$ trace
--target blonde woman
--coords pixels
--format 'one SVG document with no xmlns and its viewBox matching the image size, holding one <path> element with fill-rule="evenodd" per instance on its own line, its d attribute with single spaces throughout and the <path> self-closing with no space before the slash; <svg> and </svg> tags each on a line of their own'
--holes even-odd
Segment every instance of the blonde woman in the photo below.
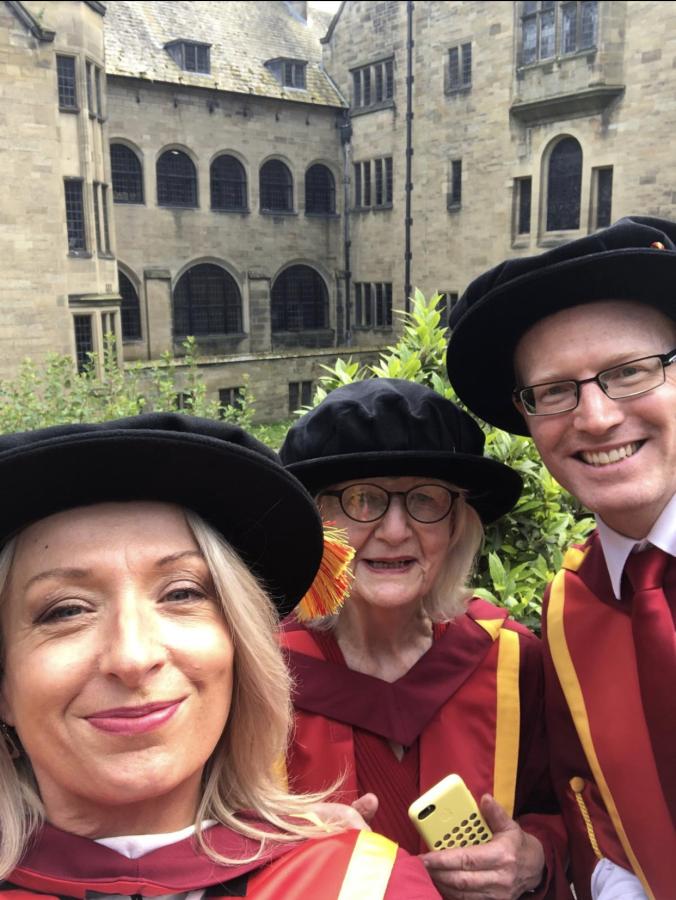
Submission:
<svg viewBox="0 0 676 900">
<path fill-rule="evenodd" d="M 295 683 L 296 730 L 288 759 L 289 782 L 298 790 L 322 790 L 343 774 L 342 801 L 374 793 L 379 804 L 371 825 L 415 854 L 424 850 L 406 812 L 411 802 L 451 771 L 460 774 L 481 805 L 495 838 L 489 844 L 465 849 L 439 849 L 422 857 L 443 897 L 513 898 L 531 890 L 541 897 L 570 897 L 561 862 L 560 824 L 557 816 L 527 814 L 553 811 L 542 728 L 540 641 L 501 610 L 473 596 L 467 585 L 483 535 L 483 526 L 509 510 L 520 496 L 521 480 L 511 469 L 483 455 L 484 435 L 473 419 L 449 401 L 423 385 L 395 379 L 376 378 L 337 388 L 292 427 L 280 452 L 284 463 L 314 495 L 324 519 L 344 528 L 355 551 L 350 594 L 337 616 L 302 623 L 295 617 L 286 623 L 283 639 Z"/>
<path fill-rule="evenodd" d="M 276 616 L 265 585 L 281 614 L 288 613 L 310 585 L 322 555 L 321 523 L 308 494 L 281 466 L 273 454 L 238 427 L 173 415 L 151 415 L 97 425 L 71 425 L 0 438 L 0 477 L 4 486 L 0 515 L 0 874 L 4 891 L 28 896 L 165 896 L 198 900 L 206 895 L 258 898 L 431 897 L 435 892 L 422 866 L 384 839 L 366 832 L 327 830 L 308 817 L 316 797 L 294 797 L 279 785 L 278 764 L 289 734 L 289 682 L 274 636 Z"/>
</svg>

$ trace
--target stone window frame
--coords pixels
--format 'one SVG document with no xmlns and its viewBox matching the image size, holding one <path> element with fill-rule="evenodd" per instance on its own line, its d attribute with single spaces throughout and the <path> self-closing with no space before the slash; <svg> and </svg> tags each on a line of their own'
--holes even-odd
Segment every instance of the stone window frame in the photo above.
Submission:
<svg viewBox="0 0 676 900">
<path fill-rule="evenodd" d="M 462 206 L 462 193 L 463 171 L 462 158 L 458 157 L 450 160 L 448 188 L 447 195 L 447 211 L 458 211 Z"/>
<path fill-rule="evenodd" d="M 311 405 L 314 385 L 312 380 L 300 380 L 288 382 L 288 411 L 291 416 L 302 407 L 306 407 Z"/>
<path fill-rule="evenodd" d="M 138 289 L 131 277 L 118 266 L 118 282 L 121 299 L 120 311 L 122 343 L 131 343 L 143 340 L 143 331 L 140 298 Z"/>
<path fill-rule="evenodd" d="M 90 59 L 85 59 L 85 83 L 87 100 L 88 114 L 91 119 L 96 119 L 100 122 L 105 121 L 103 102 L 104 91 L 102 85 L 102 79 L 104 76 L 103 68 L 94 61 Z"/>
<path fill-rule="evenodd" d="M 56 53 L 57 91 L 60 112 L 79 113 L 80 109 L 79 105 L 78 68 L 78 59 L 75 55 Z M 66 64 L 68 64 L 69 71 L 66 71 Z"/>
<path fill-rule="evenodd" d="M 596 0 L 520 0 L 518 8 L 518 63 L 520 67 L 543 65 L 558 59 L 584 53 L 596 52 L 598 46 L 599 20 L 602 5 Z M 574 22 L 575 35 L 572 44 L 568 42 L 570 32 L 566 30 L 566 23 Z M 585 37 L 585 14 L 587 26 L 591 21 L 591 29 L 587 28 L 588 36 Z M 527 28 L 534 38 L 527 42 L 526 37 Z"/>
<path fill-rule="evenodd" d="M 612 164 L 592 167 L 591 174 L 590 230 L 594 231 L 600 228 L 608 227 L 612 221 L 612 204 L 614 169 Z"/>
<path fill-rule="evenodd" d="M 111 173 L 113 204 L 145 204 L 143 161 L 136 150 L 120 140 L 111 140 L 109 148 L 111 163 Z M 124 159 L 120 159 L 119 150 L 124 150 Z M 126 199 L 122 199 L 122 195 L 126 195 Z M 130 194 L 132 199 L 127 199 Z M 128 163 L 133 160 L 132 165 Z"/>
<path fill-rule="evenodd" d="M 264 214 L 281 215 L 295 214 L 294 201 L 294 178 L 290 167 L 284 160 L 273 158 L 265 161 L 259 169 L 259 196 L 260 212 Z"/>
<path fill-rule="evenodd" d="M 392 209 L 393 203 L 393 157 L 389 155 L 366 160 L 357 161 L 353 163 L 354 180 L 353 207 L 354 211 L 378 211 Z"/>
<path fill-rule="evenodd" d="M 231 152 L 224 151 L 217 154 L 210 163 L 210 207 L 213 211 L 222 212 L 249 212 L 248 199 L 248 179 L 246 170 L 241 160 Z M 225 171 L 218 172 L 219 168 Z"/>
<path fill-rule="evenodd" d="M 277 57 L 266 61 L 264 65 L 270 71 L 281 86 L 291 90 L 303 91 L 307 89 L 307 73 L 308 61 L 304 59 L 288 57 Z"/>
<path fill-rule="evenodd" d="M 352 77 L 352 97 L 351 110 L 352 114 L 360 114 L 394 106 L 395 85 L 394 72 L 394 54 L 350 69 Z"/>
<path fill-rule="evenodd" d="M 197 166 L 186 150 L 178 147 L 168 147 L 158 155 L 156 163 L 156 187 L 157 205 L 161 207 L 195 209 L 199 207 L 199 198 Z M 184 171 L 179 171 L 177 166 L 172 167 L 176 170 L 170 172 L 165 160 L 171 162 L 172 158 L 180 161 Z M 185 165 L 186 160 L 189 166 Z"/>
<path fill-rule="evenodd" d="M 472 87 L 472 40 L 460 42 L 448 48 L 447 64 L 445 70 L 445 94 L 455 94 L 469 92 Z"/>
<path fill-rule="evenodd" d="M 68 244 L 68 256 L 90 257 L 86 207 L 85 186 L 84 178 L 79 177 L 64 177 L 64 184 L 65 214 Z"/>
<path fill-rule="evenodd" d="M 306 75 L 307 63 L 303 61 L 288 59 L 281 59 L 281 78 L 282 84 L 286 87 L 303 90 L 306 90 Z"/>
<path fill-rule="evenodd" d="M 175 340 L 181 340 L 190 335 L 200 338 L 228 335 L 243 335 L 243 301 L 241 288 L 234 276 L 224 266 L 214 262 L 197 262 L 186 267 L 177 279 L 172 291 L 172 329 Z M 222 292 L 215 303 L 213 290 L 216 283 L 216 278 L 220 278 Z M 222 322 L 223 328 L 213 330 L 210 326 L 215 321 Z M 206 328 L 201 325 L 200 317 L 206 317 Z"/>
<path fill-rule="evenodd" d="M 543 215 L 542 229 L 545 234 L 556 234 L 566 232 L 579 232 L 581 225 L 582 191 L 583 169 L 583 151 L 579 139 L 569 134 L 561 134 L 550 143 L 543 160 L 545 164 L 543 184 L 545 194 L 542 205 Z"/>
<path fill-rule="evenodd" d="M 532 231 L 533 191 L 533 179 L 531 175 L 515 176 L 513 183 L 513 241 L 528 239 Z"/>
<path fill-rule="evenodd" d="M 367 330 L 376 329 L 388 331 L 392 329 L 392 282 L 354 281 L 354 308 L 353 327 L 357 330 Z"/>
<path fill-rule="evenodd" d="M 320 162 L 315 162 L 306 169 L 305 176 L 305 214 L 313 216 L 336 216 L 336 196 L 335 177 L 329 166 Z"/>
<path fill-rule="evenodd" d="M 98 378 L 103 377 L 106 348 L 105 335 L 111 332 L 115 339 L 115 348 L 118 365 L 121 361 L 120 352 L 121 341 L 119 309 L 118 305 L 92 305 L 78 300 L 71 304 L 70 312 L 73 321 L 74 355 L 74 360 L 77 372 L 81 374 L 87 367 L 88 363 L 87 356 L 89 352 L 95 354 L 94 374 Z M 83 339 L 88 339 L 89 350 L 83 344 Z M 82 329 L 88 330 L 86 336 Z"/>
<path fill-rule="evenodd" d="M 313 332 L 326 331 L 329 327 L 329 292 L 325 279 L 316 268 L 305 263 L 294 263 L 280 271 L 271 286 L 270 299 L 271 334 Z"/>
<path fill-rule="evenodd" d="M 202 42 L 180 39 L 166 43 L 165 48 L 173 60 L 182 70 L 195 74 L 211 74 L 211 65 L 210 56 L 211 44 Z"/>
<path fill-rule="evenodd" d="M 239 385 L 218 389 L 219 407 L 219 417 L 222 419 L 226 418 L 226 410 L 231 409 L 238 411 L 243 410 L 245 399 L 245 385 Z"/>
</svg>

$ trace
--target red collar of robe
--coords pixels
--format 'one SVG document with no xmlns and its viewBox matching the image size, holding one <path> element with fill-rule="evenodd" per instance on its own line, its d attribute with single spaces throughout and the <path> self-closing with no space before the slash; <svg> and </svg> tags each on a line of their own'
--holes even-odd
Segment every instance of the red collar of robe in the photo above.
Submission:
<svg viewBox="0 0 676 900">
<path fill-rule="evenodd" d="M 6 879 L 11 885 L 43 893 L 83 898 L 93 893 L 156 896 L 210 888 L 240 879 L 296 847 L 297 843 L 271 844 L 257 860 L 236 865 L 221 865 L 211 860 L 200 850 L 192 836 L 150 852 L 136 859 L 131 859 L 90 839 L 70 834 L 46 823 L 30 845 L 19 866 Z M 260 844 L 220 825 L 204 830 L 205 842 L 219 853 L 230 858 L 247 858 L 257 851 Z"/>
<path fill-rule="evenodd" d="M 305 655 L 288 647 L 284 649 L 295 684 L 293 701 L 296 708 L 327 717 L 351 726 L 364 729 L 406 747 L 413 744 L 436 713 L 480 665 L 493 645 L 493 637 L 475 620 L 507 618 L 507 611 L 475 598 L 465 614 L 451 621 L 441 636 L 406 674 L 393 683 L 351 670 L 345 666 Z M 292 621 L 286 625 L 291 643 L 293 630 L 303 627 Z"/>
</svg>

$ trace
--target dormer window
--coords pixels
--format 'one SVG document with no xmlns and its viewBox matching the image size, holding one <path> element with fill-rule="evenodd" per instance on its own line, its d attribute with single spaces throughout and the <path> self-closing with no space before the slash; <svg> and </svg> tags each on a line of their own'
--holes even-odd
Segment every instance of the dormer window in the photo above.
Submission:
<svg viewBox="0 0 676 900">
<path fill-rule="evenodd" d="M 306 81 L 305 72 L 306 64 L 298 62 L 286 61 L 283 64 L 283 82 L 284 86 L 304 89 L 306 86 Z"/>
<path fill-rule="evenodd" d="M 265 65 L 275 76 L 283 86 L 298 89 L 306 89 L 306 61 L 283 58 L 278 58 L 267 61 Z"/>
<path fill-rule="evenodd" d="M 184 71 L 208 74 L 210 73 L 210 45 L 208 44 L 186 41 L 174 41 L 165 45 L 165 48 L 174 60 Z"/>
</svg>

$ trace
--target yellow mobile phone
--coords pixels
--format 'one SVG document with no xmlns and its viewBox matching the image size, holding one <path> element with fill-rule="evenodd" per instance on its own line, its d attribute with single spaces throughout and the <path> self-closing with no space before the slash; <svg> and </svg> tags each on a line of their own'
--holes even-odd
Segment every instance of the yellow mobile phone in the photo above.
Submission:
<svg viewBox="0 0 676 900">
<path fill-rule="evenodd" d="M 409 806 L 408 814 L 413 824 L 430 850 L 438 850 L 478 845 L 489 841 L 492 835 L 472 795 L 460 776 L 451 773 L 427 791 Z"/>
</svg>

